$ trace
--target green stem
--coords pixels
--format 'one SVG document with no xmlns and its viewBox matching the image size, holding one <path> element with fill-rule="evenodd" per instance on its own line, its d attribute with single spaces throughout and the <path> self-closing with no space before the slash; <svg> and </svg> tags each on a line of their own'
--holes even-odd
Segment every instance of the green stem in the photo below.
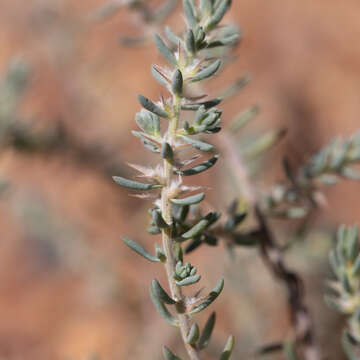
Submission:
<svg viewBox="0 0 360 360">
<path fill-rule="evenodd" d="M 174 278 L 176 262 L 173 245 L 173 240 L 171 234 L 171 227 L 162 230 L 162 236 L 163 248 L 167 259 L 165 265 L 167 276 L 172 297 L 181 305 L 177 307 L 177 316 L 181 333 L 185 347 L 191 360 L 201 360 L 201 359 L 196 348 L 186 342 L 186 338 L 190 330 L 191 325 L 189 316 L 183 313 L 182 310 L 185 298 L 180 288 L 176 283 Z M 168 196 L 173 176 L 173 166 L 166 160 L 164 160 L 164 168 L 165 186 L 164 186 L 161 194 L 162 214 L 165 221 L 171 226 L 172 221 L 172 206 Z M 175 141 L 180 115 L 181 103 L 181 98 L 177 96 L 174 96 L 174 116 L 168 121 L 170 121 L 168 129 L 167 140 L 170 145 L 173 146 Z"/>
</svg>

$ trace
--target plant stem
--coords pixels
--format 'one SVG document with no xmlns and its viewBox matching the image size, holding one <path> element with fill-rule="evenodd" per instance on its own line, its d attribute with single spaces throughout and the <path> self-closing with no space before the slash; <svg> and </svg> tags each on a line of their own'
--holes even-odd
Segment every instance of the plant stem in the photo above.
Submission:
<svg viewBox="0 0 360 360">
<path fill-rule="evenodd" d="M 177 316 L 181 332 L 185 347 L 191 360 L 201 360 L 201 359 L 195 347 L 186 342 L 186 338 L 190 330 L 190 321 L 189 316 L 183 313 L 181 308 L 184 308 L 184 295 L 182 294 L 181 287 L 178 286 L 174 278 L 176 262 L 174 253 L 173 240 L 171 234 L 171 227 L 162 230 L 162 237 L 163 247 L 166 257 L 166 261 L 165 266 L 170 289 L 172 298 L 180 304 L 177 308 L 178 313 Z M 172 206 L 168 196 L 173 176 L 173 166 L 164 158 L 164 168 L 165 186 L 164 186 L 161 194 L 162 214 L 165 221 L 170 225 L 172 224 Z M 174 95 L 174 116 L 169 121 L 167 140 L 170 145 L 174 145 L 179 120 L 180 116 L 181 100 L 179 97 Z"/>
</svg>

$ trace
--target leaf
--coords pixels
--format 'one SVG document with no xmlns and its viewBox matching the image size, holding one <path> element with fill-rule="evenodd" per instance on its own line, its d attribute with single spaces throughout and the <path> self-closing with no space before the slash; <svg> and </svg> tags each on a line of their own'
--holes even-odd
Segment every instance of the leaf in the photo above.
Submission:
<svg viewBox="0 0 360 360">
<path fill-rule="evenodd" d="M 160 120 L 158 116 L 145 109 L 143 109 L 138 113 L 136 114 L 135 119 L 139 127 L 146 133 L 152 136 L 156 136 L 160 135 Z"/>
<path fill-rule="evenodd" d="M 171 163 L 173 162 L 174 154 L 172 147 L 166 142 L 165 141 L 162 145 L 161 154 L 163 158 L 167 160 Z"/>
<path fill-rule="evenodd" d="M 186 247 L 185 249 L 185 253 L 188 254 L 196 249 L 203 244 L 199 237 L 195 237 Z"/>
<path fill-rule="evenodd" d="M 182 170 L 178 171 L 178 174 L 184 176 L 190 176 L 199 174 L 209 169 L 216 164 L 217 161 L 219 157 L 220 156 L 216 155 L 214 157 L 198 165 L 186 170 Z"/>
<path fill-rule="evenodd" d="M 195 322 L 192 326 L 186 339 L 186 341 L 188 344 L 195 345 L 199 338 L 199 332 L 200 334 L 199 327 Z"/>
<path fill-rule="evenodd" d="M 208 227 L 210 222 L 209 221 L 207 218 L 204 218 L 201 220 L 189 230 L 183 234 L 181 235 L 181 239 L 186 240 L 193 238 L 198 235 Z"/>
<path fill-rule="evenodd" d="M 136 137 L 140 139 L 144 147 L 151 151 L 155 153 L 159 153 L 160 152 L 159 147 L 159 145 L 154 141 L 148 138 L 148 135 L 145 133 L 137 131 L 132 131 L 132 134 Z"/>
<path fill-rule="evenodd" d="M 167 112 L 154 103 L 149 99 L 140 94 L 138 94 L 137 97 L 139 102 L 144 108 L 153 113 L 161 117 L 168 118 L 169 116 Z"/>
<path fill-rule="evenodd" d="M 189 137 L 180 135 L 179 137 L 181 137 L 185 142 L 186 143 L 201 151 L 205 152 L 209 152 L 213 150 L 214 149 L 213 145 L 209 144 L 199 140 L 190 138 Z"/>
<path fill-rule="evenodd" d="M 203 349 L 207 347 L 210 341 L 213 330 L 215 325 L 216 319 L 216 314 L 214 311 L 210 316 L 205 325 L 199 341 L 198 344 L 198 346 L 200 350 Z"/>
<path fill-rule="evenodd" d="M 219 60 L 214 61 L 212 64 L 205 68 L 201 70 L 195 75 L 191 78 L 192 83 L 193 82 L 197 82 L 203 80 L 212 76 L 217 72 L 221 65 L 221 60 L 217 59 Z"/>
<path fill-rule="evenodd" d="M 183 91 L 183 77 L 181 71 L 178 69 L 177 69 L 174 74 L 172 80 L 172 90 L 175 95 L 181 96 Z"/>
<path fill-rule="evenodd" d="M 211 14 L 212 12 L 212 1 L 210 0 L 200 0 L 200 8 L 202 16 L 205 17 Z"/>
<path fill-rule="evenodd" d="M 173 53 L 166 45 L 162 39 L 158 34 L 155 34 L 154 37 L 155 44 L 160 53 L 161 53 L 168 62 L 175 66 L 177 65 L 177 60 Z"/>
<path fill-rule="evenodd" d="M 164 229 L 169 227 L 169 226 L 165 220 L 163 218 L 159 210 L 155 209 L 154 208 L 151 212 L 153 221 L 156 227 L 160 229 Z"/>
<path fill-rule="evenodd" d="M 187 206 L 197 204 L 201 202 L 205 197 L 205 195 L 204 193 L 200 193 L 195 195 L 180 199 L 171 199 L 170 201 L 174 204 L 183 206 Z"/>
<path fill-rule="evenodd" d="M 187 51 L 191 54 L 195 54 L 196 52 L 196 45 L 194 33 L 191 29 L 188 29 L 186 33 L 185 42 Z"/>
<path fill-rule="evenodd" d="M 225 14 L 229 8 L 231 4 L 231 0 L 222 0 L 220 3 L 220 4 L 216 10 L 208 23 L 206 27 L 207 32 L 208 31 L 212 29 L 219 24 L 219 23 L 223 18 Z"/>
<path fill-rule="evenodd" d="M 243 128 L 246 125 L 252 120 L 254 119 L 257 114 L 258 114 L 260 109 L 258 105 L 255 105 L 241 113 L 234 118 L 230 126 L 230 131 L 232 132 L 236 132 Z"/>
<path fill-rule="evenodd" d="M 201 279 L 201 275 L 197 274 L 196 275 L 190 276 L 182 280 L 178 281 L 176 281 L 176 284 L 179 286 L 188 286 L 196 283 Z"/>
<path fill-rule="evenodd" d="M 165 29 L 165 33 L 167 37 L 174 45 L 178 46 L 178 44 L 182 42 L 182 39 L 175 34 L 168 25 L 167 27 L 166 25 Z"/>
<path fill-rule="evenodd" d="M 214 107 L 218 105 L 222 102 L 222 98 L 217 98 L 203 102 L 194 104 L 183 104 L 181 108 L 184 110 L 196 111 L 203 106 L 205 110 L 207 110 Z"/>
<path fill-rule="evenodd" d="M 178 326 L 178 322 L 169 312 L 164 304 L 154 291 L 152 285 L 150 287 L 150 295 L 153 303 L 156 309 L 166 322 L 173 326 Z"/>
<path fill-rule="evenodd" d="M 160 259 L 157 257 L 152 255 L 148 252 L 139 244 L 131 239 L 126 237 L 122 237 L 122 241 L 131 249 L 141 256 L 152 262 L 160 262 Z"/>
<path fill-rule="evenodd" d="M 191 315 L 195 314 L 200 312 L 209 306 L 213 302 L 215 301 L 222 291 L 224 286 L 224 281 L 223 279 L 219 281 L 217 285 L 209 294 L 206 299 L 192 309 L 189 313 Z"/>
<path fill-rule="evenodd" d="M 172 353 L 170 349 L 168 349 L 165 345 L 163 348 L 163 354 L 166 360 L 181 360 L 181 359 Z"/>
<path fill-rule="evenodd" d="M 284 350 L 285 356 L 286 356 L 288 360 L 299 360 L 296 354 L 296 352 L 295 348 L 294 343 L 290 342 L 284 344 Z"/>
<path fill-rule="evenodd" d="M 230 357 L 232 353 L 234 346 L 235 341 L 234 336 L 230 336 L 228 339 L 222 354 L 220 358 L 220 360 L 226 360 L 230 359 Z"/>
<path fill-rule="evenodd" d="M 124 187 L 134 190 L 146 191 L 161 188 L 162 186 L 163 185 L 155 184 L 147 184 L 136 181 L 131 180 L 118 176 L 112 176 L 113 180 L 118 184 Z"/>
<path fill-rule="evenodd" d="M 155 279 L 152 282 L 152 288 L 155 295 L 164 303 L 171 305 L 176 304 L 176 301 L 171 298 L 161 286 L 159 282 Z"/>
<path fill-rule="evenodd" d="M 152 65 L 151 70 L 153 76 L 157 82 L 166 87 L 168 87 L 169 83 L 169 81 L 166 76 L 162 73 L 158 67 L 154 65 Z"/>
<path fill-rule="evenodd" d="M 342 344 L 345 352 L 349 360 L 358 360 L 359 358 L 356 354 L 354 350 L 354 347 L 351 340 L 351 336 L 349 332 L 346 330 L 343 335 L 342 338 Z"/>
<path fill-rule="evenodd" d="M 190 0 L 183 0 L 183 6 L 186 18 L 187 23 L 189 27 L 194 28 L 197 26 L 197 23 L 196 14 L 194 13 L 194 9 L 190 2 Z"/>
</svg>

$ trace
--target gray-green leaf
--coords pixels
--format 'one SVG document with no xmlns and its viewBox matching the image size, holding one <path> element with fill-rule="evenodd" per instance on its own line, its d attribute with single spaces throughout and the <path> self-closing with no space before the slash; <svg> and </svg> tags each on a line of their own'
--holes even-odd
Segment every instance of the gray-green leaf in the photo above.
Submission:
<svg viewBox="0 0 360 360">
<path fill-rule="evenodd" d="M 137 97 L 139 102 L 144 108 L 153 113 L 161 117 L 168 118 L 169 116 L 169 114 L 164 110 L 154 103 L 149 99 L 144 96 L 140 94 L 138 94 Z"/>
<path fill-rule="evenodd" d="M 136 181 L 131 180 L 118 176 L 112 176 L 113 180 L 118 184 L 124 187 L 134 190 L 146 191 L 156 189 L 162 187 L 161 185 L 157 184 L 149 184 L 143 183 Z"/>
<path fill-rule="evenodd" d="M 177 65 L 177 61 L 176 58 L 173 53 L 167 46 L 162 39 L 158 34 L 155 34 L 154 38 L 155 42 L 155 44 L 160 53 L 164 56 L 165 59 L 173 65 L 175 66 Z"/>
<path fill-rule="evenodd" d="M 189 176 L 196 175 L 205 171 L 215 165 L 219 157 L 218 155 L 217 155 L 212 158 L 200 164 L 189 169 L 185 170 L 178 171 L 179 174 L 183 176 Z"/>
<path fill-rule="evenodd" d="M 191 328 L 187 337 L 186 340 L 187 343 L 193 345 L 198 341 L 200 332 L 199 330 L 199 326 L 195 323 L 194 323 Z"/>
<path fill-rule="evenodd" d="M 197 275 L 190 276 L 180 281 L 176 281 L 176 284 L 179 286 L 188 286 L 196 283 L 201 279 L 201 275 L 197 274 Z"/>
<path fill-rule="evenodd" d="M 218 59 L 211 64 L 205 68 L 201 70 L 195 75 L 191 78 L 192 83 L 193 82 L 197 82 L 203 80 L 212 76 L 217 72 L 221 65 L 221 60 Z"/>
<path fill-rule="evenodd" d="M 230 357 L 232 353 L 234 346 L 235 341 L 234 336 L 230 336 L 228 339 L 222 354 L 220 358 L 220 360 L 226 360 L 230 359 Z"/>
<path fill-rule="evenodd" d="M 216 314 L 214 311 L 210 316 L 205 325 L 199 341 L 198 344 L 199 349 L 203 349 L 207 347 L 210 341 L 213 330 L 215 325 L 216 319 Z"/>
<path fill-rule="evenodd" d="M 217 285 L 209 294 L 206 299 L 192 309 L 189 313 L 192 315 L 200 312 L 206 308 L 213 302 L 215 301 L 222 291 L 224 286 L 224 281 L 223 279 L 219 281 Z"/>
<path fill-rule="evenodd" d="M 152 285 L 150 287 L 150 295 L 153 303 L 155 307 L 159 313 L 164 319 L 166 321 L 171 325 L 174 326 L 178 326 L 178 321 L 173 317 L 164 304 L 154 291 Z"/>
<path fill-rule="evenodd" d="M 167 304 L 172 305 L 176 303 L 176 301 L 171 298 L 162 287 L 159 282 L 155 279 L 152 282 L 152 288 L 155 295 L 163 302 Z"/>
<path fill-rule="evenodd" d="M 174 204 L 184 206 L 188 205 L 192 205 L 200 203 L 205 197 L 205 194 L 203 193 L 199 193 L 201 194 L 198 194 L 181 199 L 171 199 L 171 202 Z"/>
<path fill-rule="evenodd" d="M 139 244 L 131 239 L 126 237 L 122 237 L 122 241 L 131 249 L 141 256 L 148 260 L 152 262 L 160 262 L 160 259 L 157 257 L 151 254 L 146 250 Z"/>
</svg>

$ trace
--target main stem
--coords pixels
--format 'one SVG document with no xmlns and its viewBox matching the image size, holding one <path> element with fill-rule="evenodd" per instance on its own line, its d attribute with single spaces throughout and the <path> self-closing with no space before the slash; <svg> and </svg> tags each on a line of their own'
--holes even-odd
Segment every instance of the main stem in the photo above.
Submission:
<svg viewBox="0 0 360 360">
<path fill-rule="evenodd" d="M 186 340 L 190 330 L 191 323 L 188 315 L 183 313 L 184 303 L 185 298 L 181 291 L 181 287 L 177 285 L 174 278 L 176 262 L 174 252 L 173 241 L 171 233 L 171 227 L 162 230 L 162 239 L 163 247 L 166 257 L 165 267 L 172 297 L 174 299 L 181 305 L 177 307 L 177 316 L 181 333 L 185 347 L 191 360 L 201 360 L 201 359 L 195 347 L 187 343 Z M 161 197 L 162 211 L 162 215 L 165 221 L 171 226 L 172 221 L 172 206 L 168 196 L 173 176 L 173 167 L 171 163 L 164 158 L 164 169 L 165 185 L 162 190 Z M 167 141 L 172 147 L 174 144 L 180 116 L 181 102 L 181 97 L 174 95 L 173 101 L 174 105 L 174 115 L 170 119 L 167 138 Z"/>
</svg>

